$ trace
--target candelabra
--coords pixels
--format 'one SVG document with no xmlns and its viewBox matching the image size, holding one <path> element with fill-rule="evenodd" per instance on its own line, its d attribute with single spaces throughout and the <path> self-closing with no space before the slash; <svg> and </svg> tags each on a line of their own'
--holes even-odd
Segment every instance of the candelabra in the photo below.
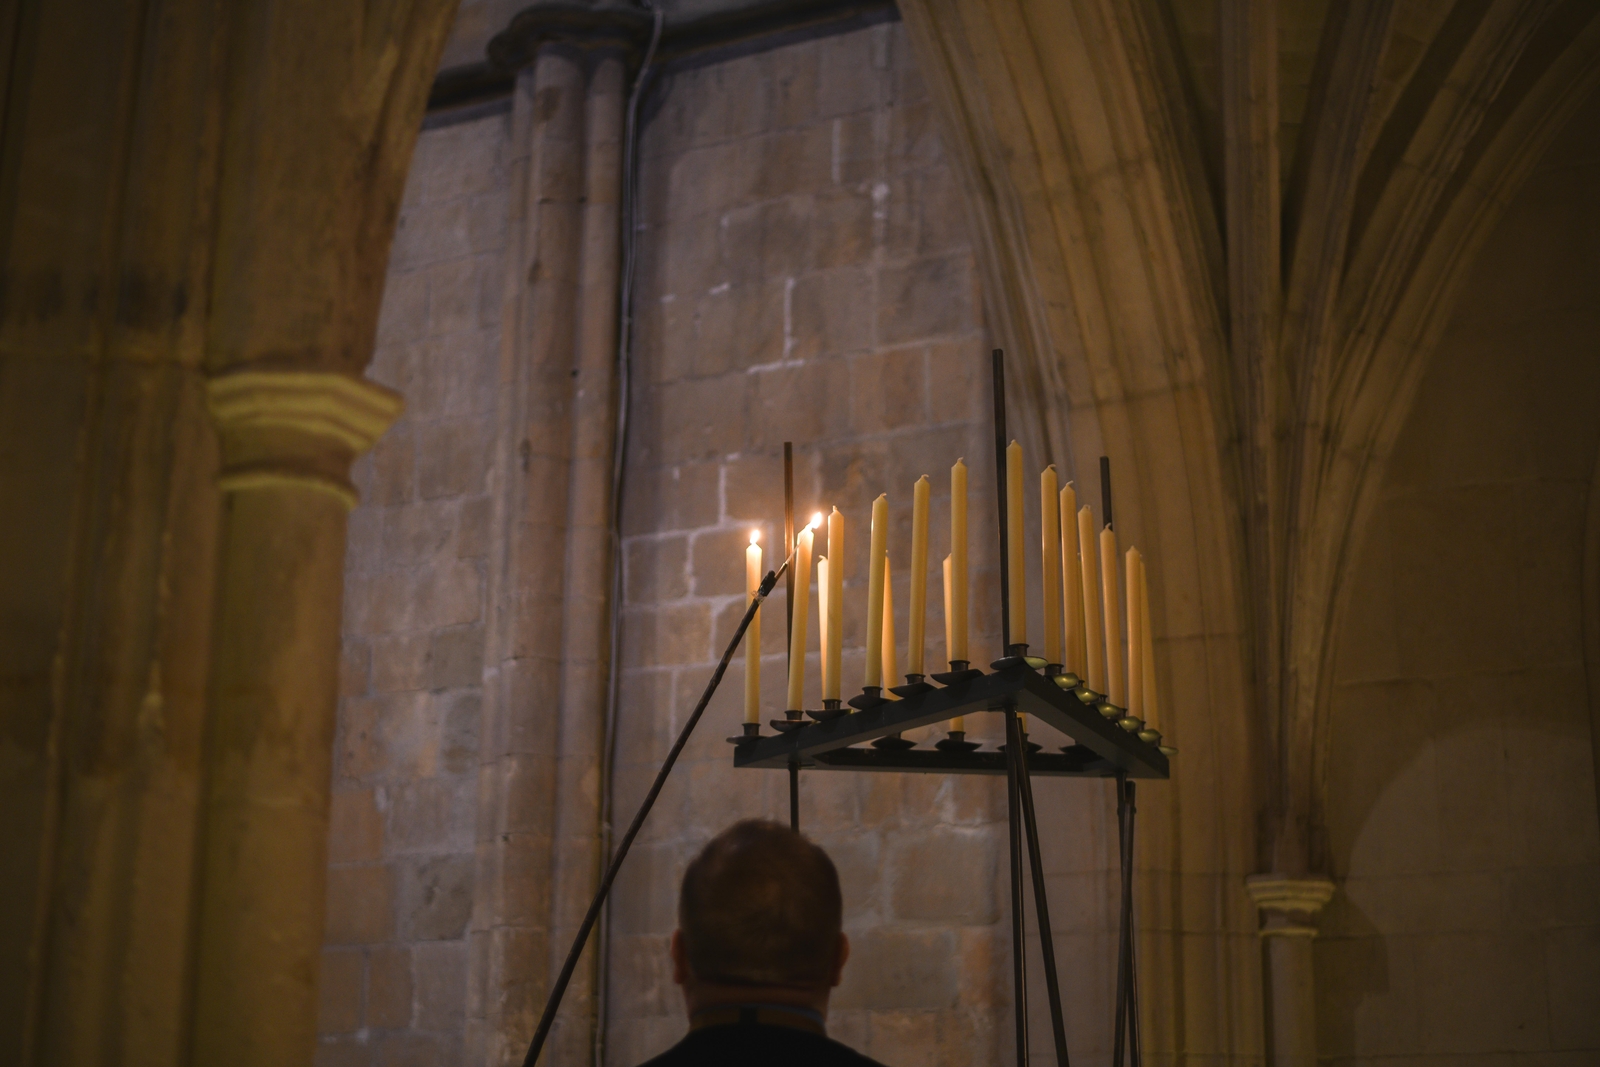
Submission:
<svg viewBox="0 0 1600 1067">
<path fill-rule="evenodd" d="M 1032 776 L 1113 778 L 1116 789 L 1121 887 L 1113 1063 L 1141 1063 L 1133 943 L 1132 906 L 1135 778 L 1168 779 L 1174 749 L 1162 745 L 1159 732 L 1090 684 L 1091 680 L 1028 653 L 1028 645 L 1011 637 L 1022 626 L 1020 449 L 1006 441 L 1003 354 L 992 353 L 1003 655 L 984 673 L 963 659 L 950 659 L 949 670 L 928 676 L 913 672 L 886 697 L 882 683 L 893 671 L 892 609 L 887 609 L 886 502 L 874 501 L 872 557 L 883 562 L 869 583 L 868 684 L 850 701 L 839 700 L 837 647 L 841 572 L 831 568 L 818 584 L 824 598 L 819 621 L 823 637 L 824 707 L 802 712 L 803 668 L 812 533 L 823 521 L 820 514 L 795 535 L 791 446 L 784 446 L 786 560 L 763 577 L 755 538 L 746 556 L 749 604 L 708 685 L 685 724 L 612 857 L 551 993 L 523 1064 L 534 1067 L 581 952 L 624 858 L 748 629 L 754 640 L 747 651 L 746 720 L 742 733 L 733 737 L 735 768 L 784 769 L 789 773 L 791 827 L 799 828 L 799 773 L 808 770 L 1006 775 L 1007 782 L 1016 1063 L 1028 1063 L 1024 855 L 1031 879 L 1057 1064 L 1067 1067 L 1068 1053 L 1031 781 Z M 777 734 L 761 735 L 759 719 L 759 609 L 779 581 L 787 576 L 790 665 L 787 711 L 771 723 Z M 1126 674 L 1136 694 L 1143 680 L 1153 705 L 1153 676 L 1142 559 L 1129 552 L 1129 655 L 1143 666 Z M 952 608 L 950 562 L 946 560 L 947 648 L 965 654 L 965 468 L 958 462 L 952 476 L 962 487 L 961 500 L 952 499 L 953 514 L 961 514 L 958 592 Z M 1113 686 L 1121 676 L 1121 644 L 1113 571 L 1103 579 L 1106 595 L 1105 661 Z M 963 716 L 984 712 L 1003 714 L 1007 743 L 992 752 L 965 738 Z M 1027 739 L 1026 714 L 1048 724 L 1074 741 L 1054 753 Z M 1109 461 L 1101 457 L 1103 544 L 1110 544 L 1108 567 L 1114 568 Z M 942 722 L 953 724 L 946 737 L 926 749 L 903 737 L 905 731 Z M 913 582 L 924 581 L 926 532 L 913 548 Z M 913 586 L 913 642 L 920 667 L 920 600 Z M 926 525 L 926 479 L 916 488 L 918 521 Z M 1096 663 L 1098 632 L 1085 634 L 1088 662 Z M 1045 517 L 1046 577 L 1050 577 L 1050 516 Z M 829 551 L 837 555 L 836 533 L 830 532 Z M 1081 559 L 1093 559 L 1092 537 Z M 1076 564 L 1063 550 L 1063 570 Z M 949 628 L 953 615 L 960 629 L 958 639 Z M 1052 648 L 1060 648 L 1060 616 Z M 1053 640 L 1046 611 L 1046 644 Z"/>
</svg>

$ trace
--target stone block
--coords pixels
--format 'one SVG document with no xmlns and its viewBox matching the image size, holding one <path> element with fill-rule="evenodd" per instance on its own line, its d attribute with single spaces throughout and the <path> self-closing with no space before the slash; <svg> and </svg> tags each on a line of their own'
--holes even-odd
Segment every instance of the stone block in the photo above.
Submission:
<svg viewBox="0 0 1600 1067">
<path fill-rule="evenodd" d="M 1500 1051 L 1529 1051 L 1549 1047 L 1549 1024 L 1544 947 L 1519 936 L 1486 932 L 1482 933 L 1437 935 L 1419 939 L 1417 985 L 1423 1048 L 1436 1053 L 1464 1054 L 1489 1048 Z"/>
<path fill-rule="evenodd" d="M 641 604 L 680 599 L 688 595 L 688 537 L 680 535 L 632 538 L 625 545 L 625 599 L 628 603 Z"/>
<path fill-rule="evenodd" d="M 734 285 L 719 285 L 697 299 L 693 335 L 686 345 L 686 365 L 689 373 L 701 377 L 720 375 L 784 359 L 788 343 L 786 307 L 790 287 L 786 279 L 768 279 Z"/>
<path fill-rule="evenodd" d="M 875 241 L 875 212 L 877 208 L 873 191 L 859 186 L 833 189 L 813 199 L 813 264 L 820 269 L 868 264 L 873 256 Z"/>
<path fill-rule="evenodd" d="M 865 931 L 852 938 L 853 948 L 841 985 L 834 995 L 839 1006 L 873 1009 L 946 1009 L 956 1002 L 958 991 L 953 961 L 957 953 L 956 933 L 950 929 L 912 929 L 884 927 Z"/>
<path fill-rule="evenodd" d="M 383 850 L 383 825 L 373 789 L 338 789 L 331 794 L 328 857 L 330 863 L 358 863 L 375 861 L 381 858 Z"/>
<path fill-rule="evenodd" d="M 476 496 L 459 502 L 456 548 L 458 558 L 467 559 L 481 558 L 487 555 L 492 511 L 490 498 L 486 496 Z"/>
<path fill-rule="evenodd" d="M 331 868 L 328 874 L 326 917 L 326 943 L 332 945 L 371 944 L 386 940 L 394 930 L 391 902 L 391 873 L 388 867 L 380 864 L 366 864 L 357 866 Z"/>
<path fill-rule="evenodd" d="M 363 991 L 363 958 L 359 949 L 324 949 L 322 953 L 318 986 L 319 995 L 318 1034 L 352 1033 L 360 1028 Z"/>
<path fill-rule="evenodd" d="M 415 447 L 411 428 L 408 421 L 402 417 L 374 446 L 371 452 L 370 480 L 364 488 L 363 502 L 376 505 L 400 504 L 411 500 L 415 493 Z"/>
<path fill-rule="evenodd" d="M 989 924 L 1000 920 L 997 897 L 999 861 L 996 833 L 986 828 L 934 828 L 899 836 L 885 866 L 891 874 L 891 901 L 896 918 L 971 925 Z"/>
<path fill-rule="evenodd" d="M 476 769 L 479 757 L 479 738 L 483 713 L 481 691 L 473 689 L 435 694 L 434 699 L 441 713 L 440 764 L 446 774 L 464 774 Z"/>
<path fill-rule="evenodd" d="M 827 123 L 815 123 L 799 127 L 777 130 L 763 134 L 754 144 L 756 170 L 752 190 L 753 197 L 766 199 L 787 197 L 796 194 L 807 194 L 827 187 L 832 181 L 832 126 Z"/>
<path fill-rule="evenodd" d="M 378 697 L 349 698 L 342 703 L 339 724 L 338 773 L 353 778 L 363 778 L 386 769 L 391 762 L 384 733 L 382 714 L 387 702 Z"/>
<path fill-rule="evenodd" d="M 426 658 L 426 685 L 432 689 L 461 688 L 481 685 L 484 666 L 484 631 L 481 625 L 453 626 L 431 634 L 431 646 Z"/>
<path fill-rule="evenodd" d="M 384 1067 L 449 1067 L 457 1061 L 453 1052 L 460 1039 L 458 1034 L 431 1034 L 408 1030 L 381 1034 L 374 1039 L 374 1051 L 375 1063 Z"/>
<path fill-rule="evenodd" d="M 434 778 L 400 783 L 390 788 L 387 837 L 389 848 L 392 853 L 448 849 L 465 850 L 472 844 L 475 785 L 473 778 L 462 776 Z"/>
<path fill-rule="evenodd" d="M 892 173 L 907 169 L 939 167 L 943 162 L 942 148 L 937 130 L 937 118 L 932 101 L 918 102 L 888 108 L 888 163 Z"/>
<path fill-rule="evenodd" d="M 417 627 L 431 629 L 475 622 L 481 617 L 483 596 L 482 564 L 477 561 L 467 560 L 443 563 L 417 573 L 411 580 L 412 620 Z"/>
<path fill-rule="evenodd" d="M 931 1011 L 874 1011 L 869 1014 L 869 1040 L 861 1051 L 888 1067 L 920 1067 L 943 1062 L 939 1014 Z"/>
<path fill-rule="evenodd" d="M 368 1067 L 372 1062 L 372 1048 L 359 1034 L 346 1035 L 330 1035 L 320 1037 L 313 1056 L 313 1067 Z"/>
<path fill-rule="evenodd" d="M 716 378 L 688 380 L 664 384 L 659 391 L 662 458 L 670 463 L 716 459 L 739 450 L 746 438 L 746 378 L 742 375 L 724 375 Z"/>
<path fill-rule="evenodd" d="M 372 639 L 372 689 L 376 694 L 416 690 L 424 687 L 427 677 L 430 639 L 428 634 L 407 633 L 381 635 Z"/>
<path fill-rule="evenodd" d="M 405 945 L 385 945 L 369 949 L 367 963 L 367 1007 L 364 1026 L 376 1029 L 399 1029 L 412 1025 L 413 980 L 412 949 Z"/>
<path fill-rule="evenodd" d="M 709 214 L 718 214 L 748 200 L 757 174 L 749 159 L 756 146 L 749 142 L 735 141 L 693 148 L 676 155 L 667 165 L 665 211 L 657 218 L 686 219 Z M 667 286 L 662 291 L 676 292 L 685 290 Z"/>
<path fill-rule="evenodd" d="M 490 195 L 505 199 L 508 181 L 506 157 L 510 141 L 510 118 L 508 114 L 496 114 L 449 126 L 426 130 L 421 134 L 408 181 L 408 196 L 430 201 Z M 463 4 L 461 16 L 465 18 L 472 5 Z M 474 55 L 470 61 L 477 61 L 482 56 Z M 489 8 L 493 5 L 476 5 L 480 8 Z"/>
<path fill-rule="evenodd" d="M 623 639 L 624 665 L 631 667 L 639 667 L 705 663 L 711 658 L 710 645 L 711 628 L 710 606 L 702 601 L 667 606 L 648 611 L 629 611 L 625 613 Z"/>
<path fill-rule="evenodd" d="M 779 129 L 809 123 L 816 115 L 820 46 L 810 41 L 768 52 L 770 68 L 769 109 L 769 126 Z"/>
<path fill-rule="evenodd" d="M 918 261 L 905 266 L 883 267 L 878 273 L 878 311 L 877 334 L 880 343 L 891 344 L 962 333 L 972 329 L 977 320 L 978 297 L 970 256 L 965 253 Z"/>
<path fill-rule="evenodd" d="M 358 697 L 368 694 L 370 681 L 371 657 L 370 643 L 356 638 L 345 638 L 341 649 L 339 693 L 341 697 Z"/>
<path fill-rule="evenodd" d="M 440 262 L 427 268 L 427 334 L 435 336 L 472 330 L 498 324 L 503 294 L 501 257 L 494 254 L 483 254 Z"/>
<path fill-rule="evenodd" d="M 490 460 L 489 424 L 479 419 L 448 419 L 419 423 L 416 428 L 416 482 L 418 495 L 425 500 L 466 495 L 478 495 L 485 492 Z"/>
<path fill-rule="evenodd" d="M 628 481 L 626 499 L 622 510 L 625 535 L 690 529 L 717 524 L 720 514 L 720 464 L 699 462 L 635 468 Z"/>
<path fill-rule="evenodd" d="M 870 349 L 873 339 L 873 322 L 875 314 L 873 279 L 869 271 L 854 267 L 834 269 L 807 275 L 796 280 L 790 295 L 789 359 L 809 360 L 822 355 L 838 355 Z M 916 415 L 921 416 L 920 397 Z"/>
<path fill-rule="evenodd" d="M 378 320 L 377 339 L 379 344 L 383 345 L 415 339 L 425 335 L 427 320 L 427 277 L 422 271 L 393 271 L 387 277 Z"/>
<path fill-rule="evenodd" d="M 985 351 L 982 337 L 974 336 L 970 338 L 929 342 L 925 347 L 928 361 L 929 405 L 929 421 L 934 424 L 971 423 L 983 418 L 986 411 L 986 394 L 983 387 L 986 370 Z M 948 494 L 947 463 L 943 486 Z"/>
<path fill-rule="evenodd" d="M 402 938 L 411 941 L 458 939 L 463 936 L 472 905 L 473 859 L 472 854 L 451 854 L 427 857 L 409 861 L 398 867 L 398 926 Z"/>
<path fill-rule="evenodd" d="M 467 945 L 464 940 L 420 943 L 414 950 L 414 999 L 416 1028 L 424 1030 L 453 1030 L 462 1027 L 466 1005 Z"/>
<path fill-rule="evenodd" d="M 856 356 L 850 360 L 850 390 L 851 426 L 856 433 L 864 436 L 908 426 L 919 426 L 926 423 L 928 388 L 925 351 L 920 347 L 909 347 Z M 915 448 L 916 459 L 926 468 L 937 453 L 924 448 Z M 930 476 L 930 484 L 938 470 L 923 470 Z"/>
<path fill-rule="evenodd" d="M 849 187 L 861 187 L 881 181 L 885 172 L 885 153 L 887 133 L 887 117 L 876 111 L 837 117 L 829 124 L 832 135 L 832 171 L 835 181 Z"/>
<path fill-rule="evenodd" d="M 1585 1050 L 1591 1055 L 1600 1048 L 1600 1014 L 1594 1010 L 1597 992 L 1600 988 L 1600 925 L 1549 933 L 1544 940 L 1549 995 L 1550 1045 L 1554 1049 Z"/>
<path fill-rule="evenodd" d="M 786 365 L 763 370 L 750 376 L 754 379 L 748 430 L 745 440 L 746 447 L 764 451 L 781 450 L 783 441 L 806 442 L 819 441 L 841 436 L 847 431 L 848 407 L 846 402 L 848 385 L 847 368 L 840 360 L 822 359 L 795 366 Z"/>
<path fill-rule="evenodd" d="M 718 229 L 719 279 L 735 285 L 747 286 L 795 276 L 811 269 L 813 225 L 810 196 L 787 196 L 730 210 L 722 216 Z"/>
<path fill-rule="evenodd" d="M 749 529 L 744 526 L 729 529 L 703 530 L 695 533 L 690 541 L 690 556 L 689 573 L 691 577 L 693 594 L 698 597 L 719 596 L 736 596 L 746 592 L 745 553 L 749 543 Z M 745 603 L 741 600 L 738 610 L 742 611 Z"/>
<path fill-rule="evenodd" d="M 819 52 L 817 114 L 824 118 L 877 108 L 887 100 L 890 83 L 887 25 L 879 25 L 833 38 Z"/>
</svg>

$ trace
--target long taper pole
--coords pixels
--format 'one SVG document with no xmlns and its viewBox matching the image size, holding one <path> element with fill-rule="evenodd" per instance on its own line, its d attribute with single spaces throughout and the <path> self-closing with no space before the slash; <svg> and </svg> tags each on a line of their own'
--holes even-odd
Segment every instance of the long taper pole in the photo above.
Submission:
<svg viewBox="0 0 1600 1067">
<path fill-rule="evenodd" d="M 1009 590 L 1007 470 L 1006 465 L 1007 435 L 1004 378 L 1003 350 L 995 348 L 992 352 L 992 370 L 995 450 L 997 479 L 996 488 L 998 508 L 999 542 L 999 580 L 1001 601 L 1002 657 L 1011 655 Z"/>
<path fill-rule="evenodd" d="M 721 681 L 729 664 L 756 612 L 775 586 L 779 575 L 789 569 L 789 559 L 775 572 L 768 572 L 751 601 L 694 710 L 688 718 L 622 839 L 616 852 L 607 868 L 549 996 L 542 1016 L 523 1062 L 525 1067 L 534 1067 L 551 1028 L 567 987 L 609 891 L 632 844 L 654 804 L 671 770 Z"/>
<path fill-rule="evenodd" d="M 1008 752 L 1015 748 L 1015 772 L 1034 892 L 1036 918 L 1040 934 L 1042 959 L 1058 1067 L 1070 1067 L 1047 896 L 1030 775 L 1027 763 L 1027 740 L 1018 715 L 1012 713 L 1007 715 L 1008 737 Z"/>
<path fill-rule="evenodd" d="M 1005 708 L 1007 736 L 1007 776 L 1010 886 L 1016 1053 L 1016 1067 L 1027 1067 L 1029 1056 L 1025 946 L 1025 902 L 1023 884 L 1023 832 L 1017 760 L 1022 751 L 1020 726 L 1014 706 Z"/>
</svg>

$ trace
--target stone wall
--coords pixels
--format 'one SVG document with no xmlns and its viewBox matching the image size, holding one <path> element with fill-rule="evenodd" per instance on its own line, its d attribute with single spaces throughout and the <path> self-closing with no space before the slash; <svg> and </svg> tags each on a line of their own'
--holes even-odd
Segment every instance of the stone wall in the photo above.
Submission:
<svg viewBox="0 0 1600 1067">
<path fill-rule="evenodd" d="M 848 519 L 844 687 L 860 686 L 869 506 L 879 491 L 890 493 L 898 634 L 905 645 L 911 485 L 923 473 L 932 481 L 929 662 L 944 655 L 938 562 L 948 550 L 948 466 L 962 455 L 972 468 L 974 521 L 989 514 L 993 477 L 986 456 L 985 335 L 964 211 L 901 25 L 895 23 L 669 73 L 643 138 L 639 332 L 625 503 L 624 649 L 615 798 L 620 819 L 632 811 L 744 608 L 742 550 L 755 527 L 772 561 L 782 540 L 782 442 L 794 441 L 796 510 L 803 517 L 836 504 Z M 1004 801 L 997 782 L 977 779 L 813 774 L 801 776 L 801 824 L 839 863 L 854 953 L 829 1021 L 835 1035 L 889 1064 L 995 1062 L 1008 965 L 997 888 L 1004 840 L 993 828 Z M 682 868 L 708 837 L 743 815 L 787 819 L 787 780 L 782 772 L 733 770 L 727 736 L 738 731 L 742 707 L 742 665 L 728 675 L 619 880 L 613 909 L 608 1064 L 632 1064 L 675 1042 L 685 1027 L 665 956 Z M 781 590 L 763 611 L 763 718 L 783 715 L 785 604 Z M 994 588 L 985 528 L 974 531 L 975 606 Z M 986 650 L 995 612 L 975 619 L 973 649 Z M 813 707 L 820 691 L 816 651 L 808 659 Z"/>
<path fill-rule="evenodd" d="M 1385 477 L 1382 500 L 1371 520 L 1339 638 L 1327 787 L 1328 850 L 1340 890 L 1324 917 L 1317 948 L 1320 1052 L 1331 1063 L 1549 1064 L 1593 1063 L 1600 1054 L 1600 849 L 1583 647 L 1584 551 L 1600 533 L 1584 527 L 1600 435 L 1600 368 L 1592 340 L 1600 330 L 1600 219 L 1587 192 L 1600 176 L 1600 107 L 1581 113 L 1513 202 L 1486 249 L 1420 391 Z"/>
<path fill-rule="evenodd" d="M 424 131 L 418 144 L 397 230 L 371 376 L 406 396 L 406 413 L 354 471 L 362 502 L 351 515 L 346 568 L 344 651 L 330 842 L 327 946 L 323 956 L 320 1063 L 456 1063 L 464 1019 L 467 920 L 472 906 L 475 797 L 481 700 L 489 464 L 503 271 L 501 260 L 507 204 L 505 115 Z"/>
</svg>

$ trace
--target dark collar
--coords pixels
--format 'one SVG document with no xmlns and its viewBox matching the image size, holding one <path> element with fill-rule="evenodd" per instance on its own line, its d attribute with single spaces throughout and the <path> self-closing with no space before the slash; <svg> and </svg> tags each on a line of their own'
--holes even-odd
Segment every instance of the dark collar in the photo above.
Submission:
<svg viewBox="0 0 1600 1067">
<path fill-rule="evenodd" d="M 820 1014 L 804 1007 L 766 1004 L 738 1004 L 708 1008 L 694 1014 L 691 1020 L 690 1032 L 712 1027 L 730 1025 L 770 1025 L 802 1030 L 825 1036 L 826 1032 Z"/>
</svg>

